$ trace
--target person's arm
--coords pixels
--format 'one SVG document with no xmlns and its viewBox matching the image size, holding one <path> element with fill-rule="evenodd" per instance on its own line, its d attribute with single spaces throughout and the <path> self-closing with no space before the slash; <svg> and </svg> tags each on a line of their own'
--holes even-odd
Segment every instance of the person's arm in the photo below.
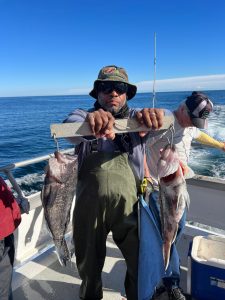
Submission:
<svg viewBox="0 0 225 300">
<path fill-rule="evenodd" d="M 150 173 L 147 163 L 147 158 L 145 153 L 144 155 L 144 177 L 149 178 L 150 178 Z"/>
<path fill-rule="evenodd" d="M 148 165 L 147 161 L 147 157 L 145 153 L 144 156 L 144 177 L 151 186 L 152 188 L 154 181 L 151 175 Z"/>
<path fill-rule="evenodd" d="M 148 167 L 146 154 L 144 154 L 144 178 L 141 184 L 141 190 L 143 194 L 145 200 L 149 201 L 149 197 L 150 193 L 154 190 L 153 185 L 153 180 L 150 174 L 149 167 Z"/>
<path fill-rule="evenodd" d="M 217 148 L 222 150 L 225 151 L 225 142 L 218 141 L 213 138 L 207 134 L 201 131 L 198 137 L 195 138 L 195 140 L 202 144 Z"/>
</svg>

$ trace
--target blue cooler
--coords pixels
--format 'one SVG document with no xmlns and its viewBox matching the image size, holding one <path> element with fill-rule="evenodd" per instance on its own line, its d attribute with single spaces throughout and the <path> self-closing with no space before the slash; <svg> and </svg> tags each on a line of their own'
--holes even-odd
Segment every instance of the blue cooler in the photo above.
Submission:
<svg viewBox="0 0 225 300">
<path fill-rule="evenodd" d="M 189 274 L 188 274 L 190 286 L 190 290 L 192 297 L 197 300 L 225 300 L 225 238 L 220 237 L 212 235 L 206 237 L 200 236 L 196 236 L 193 240 L 189 260 Z"/>
</svg>

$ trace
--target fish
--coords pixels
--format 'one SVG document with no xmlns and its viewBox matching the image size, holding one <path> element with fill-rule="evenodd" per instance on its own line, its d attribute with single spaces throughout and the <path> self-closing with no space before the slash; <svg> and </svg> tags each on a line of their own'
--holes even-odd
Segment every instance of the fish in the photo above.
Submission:
<svg viewBox="0 0 225 300">
<path fill-rule="evenodd" d="M 71 260 L 71 254 L 66 243 L 65 236 L 70 219 L 70 212 L 76 189 L 78 168 L 78 160 L 76 155 L 64 154 L 56 150 L 53 157 L 50 158 L 45 169 L 45 175 L 44 182 L 41 194 L 41 197 L 45 220 L 48 228 L 52 236 L 55 246 L 57 256 L 59 261 L 62 266 L 66 266 L 67 262 Z"/>
<path fill-rule="evenodd" d="M 171 247 L 175 240 L 177 235 L 179 221 L 181 219 L 186 207 L 188 207 L 190 202 L 189 195 L 187 190 L 186 181 L 184 177 L 184 168 L 179 158 L 175 145 L 168 144 L 162 149 L 160 154 L 160 158 L 157 165 L 159 181 L 159 194 L 160 214 L 161 228 L 163 243 L 163 257 L 164 261 L 165 271 L 167 270 L 169 264 L 170 258 Z"/>
</svg>

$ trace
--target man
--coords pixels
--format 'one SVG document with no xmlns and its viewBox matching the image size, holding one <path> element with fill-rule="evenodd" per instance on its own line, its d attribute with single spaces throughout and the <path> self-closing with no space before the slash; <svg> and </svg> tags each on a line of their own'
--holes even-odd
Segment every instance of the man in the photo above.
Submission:
<svg viewBox="0 0 225 300">
<path fill-rule="evenodd" d="M 19 225 L 21 221 L 20 209 L 12 193 L 2 178 L 0 176 L 0 300 L 7 300 L 12 299 L 11 288 L 12 273 L 13 269 L 14 253 L 15 253 L 14 244 L 13 233 Z"/>
<path fill-rule="evenodd" d="M 150 197 L 151 204 L 153 204 L 159 211 L 158 196 L 158 180 L 157 165 L 160 155 L 160 149 L 164 148 L 168 143 L 168 139 L 171 140 L 172 138 L 177 150 L 180 159 L 183 164 L 185 178 L 189 178 L 193 177 L 194 173 L 188 165 L 188 162 L 190 153 L 191 143 L 193 139 L 203 144 L 220 149 L 225 151 L 225 143 L 217 141 L 199 129 L 200 128 L 207 128 L 207 119 L 213 107 L 213 104 L 205 94 L 198 92 L 193 92 L 185 101 L 181 103 L 177 109 L 173 113 L 175 120 L 173 138 L 171 131 L 164 132 L 154 137 L 150 134 L 146 146 L 146 150 L 147 162 L 151 176 L 154 182 L 155 190 Z M 164 284 L 168 293 L 170 300 L 184 300 L 185 298 L 179 287 L 180 275 L 178 271 L 173 271 L 171 275 L 163 279 Z M 186 211 L 185 211 L 180 221 L 176 241 L 178 240 L 182 233 L 185 225 Z M 157 296 L 163 289 L 158 290 L 154 297 L 155 300 Z M 165 114 L 171 114 L 171 112 L 165 110 Z M 178 255 L 175 259 L 179 260 Z M 179 265 L 178 260 L 176 265 Z"/>
<path fill-rule="evenodd" d="M 102 299 L 102 287 L 101 274 L 105 259 L 106 251 L 106 241 L 107 235 L 111 231 L 115 242 L 121 251 L 126 261 L 127 269 L 125 284 L 126 295 L 128 300 L 137 300 L 138 241 L 137 218 L 137 199 L 138 187 L 144 176 L 143 160 L 145 153 L 145 141 L 141 134 L 134 133 L 115 135 L 113 128 L 115 120 L 136 116 L 139 122 L 155 129 L 162 127 L 163 110 L 146 108 L 139 111 L 129 109 L 127 101 L 135 97 L 137 87 L 129 82 L 125 69 L 113 65 L 104 67 L 100 71 L 98 77 L 90 94 L 95 99 L 94 108 L 86 111 L 77 108 L 64 122 L 75 122 L 88 121 L 93 135 L 78 140 L 71 137 L 70 141 L 74 143 L 80 143 L 75 147 L 78 154 L 79 171 L 73 222 L 75 251 L 78 270 L 82 281 L 80 292 L 80 299 Z"/>
</svg>

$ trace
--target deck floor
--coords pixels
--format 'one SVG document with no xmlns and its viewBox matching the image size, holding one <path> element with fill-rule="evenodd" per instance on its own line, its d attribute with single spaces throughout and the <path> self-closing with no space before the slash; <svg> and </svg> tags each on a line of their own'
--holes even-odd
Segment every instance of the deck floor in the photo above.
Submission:
<svg viewBox="0 0 225 300">
<path fill-rule="evenodd" d="M 13 276 L 13 295 L 15 300 L 22 300 L 26 299 L 39 300 L 66 300 L 68 299 L 79 300 L 79 288 L 81 281 L 79 277 L 75 262 L 75 258 L 73 256 L 71 264 L 66 267 L 61 267 L 58 261 L 53 247 L 39 256 L 23 265 L 15 270 Z M 125 297 L 124 287 L 125 269 L 125 262 L 120 251 L 113 242 L 111 234 L 109 236 L 107 242 L 107 256 L 102 275 L 103 283 L 103 300 L 121 300 L 123 295 Z M 163 293 L 157 300 L 168 300 L 167 294 Z M 182 281 L 186 280 L 185 274 L 182 274 Z"/>
<path fill-rule="evenodd" d="M 70 299 L 79 300 L 79 288 L 81 281 L 79 277 L 75 262 L 75 257 L 72 258 L 71 266 L 61 267 L 52 248 L 46 252 L 33 260 L 28 262 L 15 270 L 13 276 L 13 284 L 12 286 L 14 299 L 19 300 L 29 299 L 36 300 L 65 300 Z M 113 242 L 110 235 L 107 242 L 107 258 L 104 267 L 102 276 L 103 282 L 103 299 L 110 300 L 114 300 L 121 299 L 124 294 L 125 262 L 120 251 Z"/>
</svg>

